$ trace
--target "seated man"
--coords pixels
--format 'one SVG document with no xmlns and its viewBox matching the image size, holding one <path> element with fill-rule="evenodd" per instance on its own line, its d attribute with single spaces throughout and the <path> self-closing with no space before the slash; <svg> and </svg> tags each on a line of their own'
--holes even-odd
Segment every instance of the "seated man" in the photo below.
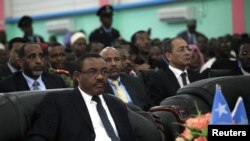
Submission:
<svg viewBox="0 0 250 141">
<path fill-rule="evenodd" d="M 142 82 L 137 78 L 121 72 L 122 65 L 121 58 L 120 54 L 118 50 L 112 47 L 105 47 L 100 53 L 106 62 L 109 73 L 109 77 L 108 82 L 109 80 L 109 86 L 108 84 L 105 92 L 109 93 L 114 94 L 124 101 L 125 103 L 129 103 L 134 104 L 140 107 L 146 111 L 149 107 L 150 103 L 148 98 L 146 95 L 145 88 Z"/>
<path fill-rule="evenodd" d="M 200 77 L 198 73 L 191 71 L 187 70 L 187 67 L 190 62 L 190 50 L 188 45 L 186 41 L 180 37 L 176 37 L 168 41 L 164 48 L 165 50 L 165 56 L 168 60 L 169 64 L 165 70 L 160 70 L 156 73 L 152 74 L 148 81 L 147 86 L 148 90 L 147 88 L 148 95 L 150 95 L 152 100 L 155 105 L 159 105 L 160 102 L 164 99 L 171 96 L 175 95 L 177 90 L 182 87 L 183 87 L 188 84 L 197 80 L 199 80 Z"/>
<path fill-rule="evenodd" d="M 105 89 L 107 80 L 108 72 L 105 61 L 97 54 L 87 54 L 79 59 L 77 62 L 77 70 L 74 75 L 77 80 L 79 85 L 73 90 L 65 92 L 53 93 L 47 94 L 35 111 L 34 118 L 35 120 L 32 128 L 28 134 L 27 133 L 26 141 L 55 141 L 53 140 L 67 141 L 71 140 L 78 141 L 95 141 L 99 140 L 108 141 L 135 141 L 135 137 L 130 124 L 128 116 L 128 111 L 126 105 L 121 103 L 120 101 L 109 95 L 104 95 L 103 93 Z"/>
<path fill-rule="evenodd" d="M 18 57 L 19 55 L 19 63 L 21 67 L 21 71 L 15 73 L 9 77 L 4 79 L 0 81 L 0 92 L 25 91 L 23 90 L 42 90 L 60 88 L 65 88 L 66 86 L 64 81 L 59 77 L 55 75 L 43 73 L 44 67 L 44 53 L 42 49 L 39 44 L 35 43 L 26 43 L 21 46 L 19 50 Z"/>
</svg>

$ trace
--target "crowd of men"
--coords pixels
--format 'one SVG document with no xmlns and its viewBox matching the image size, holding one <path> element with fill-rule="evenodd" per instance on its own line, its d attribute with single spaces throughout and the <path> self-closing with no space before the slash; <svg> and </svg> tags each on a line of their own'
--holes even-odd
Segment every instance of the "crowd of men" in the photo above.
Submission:
<svg viewBox="0 0 250 141">
<path fill-rule="evenodd" d="M 115 99 L 105 94 L 111 94 L 116 96 L 124 103 L 135 105 L 145 111 L 149 110 L 153 106 L 159 105 L 162 100 L 175 95 L 177 90 L 193 82 L 206 78 L 211 77 L 211 70 L 228 70 L 227 75 L 250 75 L 250 43 L 248 34 L 236 35 L 227 35 L 209 40 L 205 35 L 196 31 L 196 20 L 191 20 L 187 22 L 187 30 L 180 33 L 174 38 L 167 38 L 162 41 L 158 39 L 151 39 L 149 32 L 141 30 L 134 33 L 131 37 L 131 41 L 126 41 L 122 39 L 118 30 L 112 27 L 113 6 L 107 5 L 98 10 L 97 14 L 100 18 L 101 26 L 92 32 L 89 37 L 89 44 L 85 32 L 79 31 L 74 33 L 70 36 L 69 45 L 62 45 L 52 38 L 50 43 L 46 43 L 42 37 L 33 33 L 31 17 L 25 16 L 19 21 L 18 26 L 24 33 L 24 37 L 16 37 L 0 46 L 1 61 L 0 70 L 0 93 L 9 92 L 31 90 L 41 90 L 71 87 L 75 89 L 70 93 L 64 93 L 47 95 L 38 108 L 35 115 L 36 119 L 34 126 L 27 136 L 27 140 L 52 140 L 56 139 L 63 140 L 79 139 L 88 141 L 97 139 L 104 140 L 127 140 L 131 141 L 135 139 L 128 124 L 127 111 L 125 107 Z M 106 117 L 99 113 L 99 109 L 106 111 Z M 80 126 L 77 122 L 83 120 L 87 121 Z M 104 119 L 107 118 L 111 123 L 105 123 Z M 78 110 L 82 116 L 78 116 Z M 84 131 L 82 135 L 79 131 Z"/>
</svg>

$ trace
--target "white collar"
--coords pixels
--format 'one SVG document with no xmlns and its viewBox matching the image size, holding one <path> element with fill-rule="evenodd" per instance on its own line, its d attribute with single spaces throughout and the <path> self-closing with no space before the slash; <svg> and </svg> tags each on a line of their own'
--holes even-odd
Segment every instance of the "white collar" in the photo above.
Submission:
<svg viewBox="0 0 250 141">
<path fill-rule="evenodd" d="M 28 76 L 22 72 L 22 74 L 27 82 L 29 86 L 30 89 L 35 81 L 39 82 L 40 86 L 43 82 L 41 76 L 41 75 L 35 80 L 32 78 Z"/>
<path fill-rule="evenodd" d="M 78 88 L 80 92 L 83 97 L 84 100 L 86 104 L 92 104 L 93 102 L 92 98 L 93 96 L 89 94 L 88 94 L 82 90 L 81 89 L 78 85 Z M 101 93 L 100 95 L 98 95 L 100 98 L 103 104 L 104 99 Z"/>
<path fill-rule="evenodd" d="M 241 72 L 242 70 L 243 75 L 250 75 L 250 73 L 246 71 L 241 67 Z"/>
<path fill-rule="evenodd" d="M 186 69 L 183 71 L 174 67 L 170 65 L 169 64 L 169 69 L 173 72 L 176 77 L 176 78 L 180 77 L 180 76 L 183 72 L 187 73 L 187 70 Z"/>
</svg>

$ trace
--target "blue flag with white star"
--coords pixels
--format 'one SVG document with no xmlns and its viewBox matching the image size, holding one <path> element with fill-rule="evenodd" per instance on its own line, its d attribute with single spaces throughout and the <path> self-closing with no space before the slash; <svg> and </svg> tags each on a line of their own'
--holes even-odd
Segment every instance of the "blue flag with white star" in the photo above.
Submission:
<svg viewBox="0 0 250 141">
<path fill-rule="evenodd" d="M 213 103 L 211 116 L 210 125 L 232 125 L 233 121 L 231 116 L 231 112 L 226 100 L 225 99 L 222 93 L 220 86 L 217 84 L 216 86 L 214 99 Z"/>
<path fill-rule="evenodd" d="M 237 101 L 233 111 L 232 114 L 233 121 L 238 125 L 248 125 L 248 120 L 244 104 L 242 97 L 239 97 Z"/>
</svg>

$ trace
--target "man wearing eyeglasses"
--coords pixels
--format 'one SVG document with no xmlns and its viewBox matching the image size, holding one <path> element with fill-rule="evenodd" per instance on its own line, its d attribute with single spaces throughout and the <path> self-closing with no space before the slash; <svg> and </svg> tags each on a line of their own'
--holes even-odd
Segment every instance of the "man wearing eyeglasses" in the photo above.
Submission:
<svg viewBox="0 0 250 141">
<path fill-rule="evenodd" d="M 114 97 L 109 95 L 102 95 L 106 86 L 108 73 L 106 63 L 100 55 L 96 54 L 87 54 L 84 56 L 80 57 L 77 63 L 76 71 L 74 75 L 79 85 L 74 90 L 58 93 L 53 93 L 47 94 L 35 111 L 34 123 L 26 138 L 26 141 L 56 141 L 54 140 L 67 141 L 71 140 L 74 141 L 135 141 L 129 121 L 127 108 L 124 104 Z"/>
<path fill-rule="evenodd" d="M 180 37 L 176 37 L 176 38 L 171 39 L 165 44 L 164 49 L 164 54 L 169 63 L 168 68 L 167 66 L 165 70 L 160 70 L 152 75 L 149 79 L 147 88 L 147 92 L 154 104 L 155 105 L 159 105 L 162 100 L 168 97 L 175 95 L 177 90 L 182 87 L 189 84 L 190 83 L 200 79 L 200 78 L 199 74 L 189 70 L 187 70 L 187 66 L 190 62 L 190 49 L 186 41 Z"/>
<path fill-rule="evenodd" d="M 43 50 L 39 44 L 35 43 L 26 43 L 22 45 L 18 51 L 19 63 L 21 67 L 21 71 L 19 71 L 8 77 L 0 81 L 0 92 L 11 92 L 15 91 L 36 90 L 42 90 L 51 89 L 62 88 L 66 88 L 65 82 L 58 76 L 50 74 L 44 73 L 44 69 L 45 61 L 44 54 Z"/>
</svg>

